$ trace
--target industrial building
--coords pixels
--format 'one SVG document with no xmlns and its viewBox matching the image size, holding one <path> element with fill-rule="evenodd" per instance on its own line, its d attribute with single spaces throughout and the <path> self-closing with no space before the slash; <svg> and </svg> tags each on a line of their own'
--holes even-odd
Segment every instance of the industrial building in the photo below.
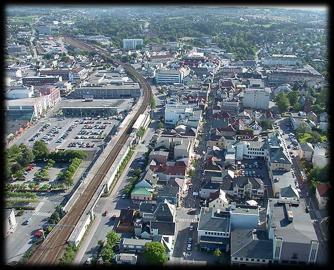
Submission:
<svg viewBox="0 0 334 270">
<path fill-rule="evenodd" d="M 29 76 L 27 77 L 22 78 L 22 81 L 23 85 L 29 86 L 33 85 L 36 86 L 40 86 L 46 84 L 53 84 L 62 80 L 60 76 Z"/>
<path fill-rule="evenodd" d="M 91 97 L 95 99 L 102 99 L 125 98 L 140 98 L 140 87 L 138 83 L 124 83 L 119 85 L 93 86 L 86 86 L 78 88 L 71 93 L 69 97 L 74 98 L 79 98 L 84 99 L 88 97 Z"/>
<path fill-rule="evenodd" d="M 131 102 L 124 100 L 92 100 L 86 99 L 88 100 L 63 100 L 60 107 L 65 117 L 94 117 L 98 116 L 105 117 L 116 115 L 124 111 L 130 110 L 131 106 Z"/>
</svg>

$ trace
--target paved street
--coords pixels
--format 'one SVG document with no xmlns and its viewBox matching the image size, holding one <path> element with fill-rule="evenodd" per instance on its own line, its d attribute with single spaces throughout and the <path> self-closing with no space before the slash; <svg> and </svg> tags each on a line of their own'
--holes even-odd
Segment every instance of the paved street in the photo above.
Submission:
<svg viewBox="0 0 334 270">
<path fill-rule="evenodd" d="M 132 176 L 132 172 L 137 168 L 141 166 L 141 159 L 144 153 L 148 150 L 146 146 L 149 142 L 153 135 L 155 129 L 151 126 L 157 123 L 151 123 L 144 136 L 143 140 L 145 144 L 140 143 L 137 147 L 135 152 L 124 171 L 122 175 L 116 184 L 111 194 L 107 197 L 101 197 L 94 210 L 97 217 L 92 226 L 89 232 L 85 238 L 78 253 L 75 262 L 85 262 L 90 257 L 96 257 L 98 254 L 98 240 L 104 240 L 108 232 L 112 230 L 117 219 L 111 220 L 112 215 L 119 216 L 120 209 L 124 209 L 129 207 L 136 208 L 132 203 L 131 199 L 121 199 L 122 190 L 128 182 L 128 179 Z M 106 211 L 108 211 L 107 217 L 101 215 Z"/>
</svg>

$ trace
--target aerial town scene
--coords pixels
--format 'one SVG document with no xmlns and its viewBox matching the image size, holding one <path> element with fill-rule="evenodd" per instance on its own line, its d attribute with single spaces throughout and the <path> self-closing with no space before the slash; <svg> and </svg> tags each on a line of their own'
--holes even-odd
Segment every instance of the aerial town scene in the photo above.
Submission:
<svg viewBox="0 0 334 270">
<path fill-rule="evenodd" d="M 329 214 L 328 206 L 331 190 L 328 172 L 329 164 L 328 8 L 324 6 L 198 6 L 194 5 L 96 6 L 30 6 L 8 5 L 5 11 L 6 44 L 4 50 L 5 100 L 4 107 L 6 148 L 4 154 L 5 197 L 4 260 L 7 265 L 154 265 L 175 266 L 224 265 L 228 266 L 309 265 L 328 265 Z"/>
</svg>

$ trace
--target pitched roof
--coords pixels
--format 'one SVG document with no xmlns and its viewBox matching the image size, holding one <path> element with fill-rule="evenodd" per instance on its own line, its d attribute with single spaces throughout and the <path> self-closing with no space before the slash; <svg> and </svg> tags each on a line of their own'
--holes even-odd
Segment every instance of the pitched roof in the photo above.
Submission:
<svg viewBox="0 0 334 270">
<path fill-rule="evenodd" d="M 152 193 L 151 190 L 150 192 L 148 188 L 144 187 L 136 187 L 132 190 L 131 195 L 152 195 Z"/>
<path fill-rule="evenodd" d="M 174 235 L 175 233 L 175 222 L 162 222 L 156 221 L 158 222 L 151 222 L 151 230 L 154 229 L 158 229 L 158 233 L 161 235 Z"/>
<path fill-rule="evenodd" d="M 329 192 L 331 188 L 331 187 L 330 183 L 319 183 L 317 186 L 318 194 L 319 192 L 320 197 L 327 197 L 329 196 Z"/>
<path fill-rule="evenodd" d="M 173 221 L 173 219 L 175 215 L 175 206 L 171 204 L 167 201 L 166 200 L 162 203 L 159 203 L 154 213 L 155 219 L 157 221 Z"/>
<path fill-rule="evenodd" d="M 262 232 L 257 231 L 256 233 L 253 233 L 252 230 L 244 229 L 234 229 L 231 233 L 231 256 L 236 257 L 248 258 L 265 259 L 272 259 L 273 249 L 273 242 Z"/>
</svg>

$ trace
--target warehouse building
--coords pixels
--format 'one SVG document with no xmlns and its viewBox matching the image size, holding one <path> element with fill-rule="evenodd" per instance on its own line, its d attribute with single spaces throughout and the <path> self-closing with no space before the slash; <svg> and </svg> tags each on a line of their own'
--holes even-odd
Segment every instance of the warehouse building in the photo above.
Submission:
<svg viewBox="0 0 334 270">
<path fill-rule="evenodd" d="M 98 116 L 103 117 L 107 117 L 120 114 L 121 112 L 130 110 L 131 106 L 130 100 L 99 100 L 88 99 L 84 100 L 63 100 L 60 107 L 65 117 L 96 117 Z"/>
<path fill-rule="evenodd" d="M 122 83 L 124 84 L 117 85 L 95 86 L 86 86 L 78 88 L 74 91 L 71 93 L 69 97 L 74 98 L 79 98 L 84 99 L 87 97 L 91 97 L 95 99 L 102 99 L 125 98 L 139 98 L 140 96 L 140 88 L 138 83 Z"/>
</svg>

